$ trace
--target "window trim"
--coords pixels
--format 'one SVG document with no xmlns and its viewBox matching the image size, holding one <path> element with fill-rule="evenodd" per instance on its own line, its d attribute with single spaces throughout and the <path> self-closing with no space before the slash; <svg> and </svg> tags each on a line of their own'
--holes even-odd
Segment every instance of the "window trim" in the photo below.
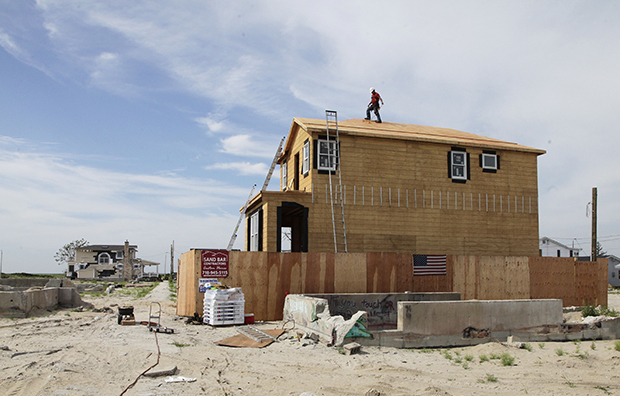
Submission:
<svg viewBox="0 0 620 396">
<path fill-rule="evenodd" d="M 286 191 L 288 187 L 288 170 L 287 161 L 285 160 L 281 165 L 281 173 L 282 191 Z"/>
<path fill-rule="evenodd" d="M 110 264 L 111 260 L 111 257 L 109 253 L 105 252 L 101 253 L 100 253 L 97 260 L 97 263 L 101 265 L 106 265 Z M 103 257 L 107 258 L 106 262 L 102 262 L 102 258 L 105 258 Z"/>
<path fill-rule="evenodd" d="M 339 149 L 335 140 L 331 139 L 324 138 L 322 139 L 320 138 L 316 140 L 317 142 L 317 170 L 327 172 L 331 171 L 333 172 L 337 170 L 338 165 L 338 161 L 337 150 Z M 334 159 L 333 165 L 330 162 L 330 166 L 322 166 L 321 156 L 326 156 L 329 160 L 332 155 Z M 321 143 L 326 143 L 328 147 L 328 151 L 325 155 L 321 153 Z M 333 147 L 334 154 L 330 154 L 329 151 L 333 149 L 330 147 Z"/>
<path fill-rule="evenodd" d="M 470 179 L 470 165 L 469 154 L 465 149 L 456 147 L 452 147 L 451 151 L 448 152 L 448 171 L 449 177 L 453 182 L 460 183 L 466 183 L 466 181 Z M 454 157 L 458 154 L 463 155 L 463 164 L 455 165 Z M 463 174 L 458 176 L 454 174 L 455 166 L 459 166 L 463 168 Z"/>
<path fill-rule="evenodd" d="M 309 172 L 310 168 L 310 143 L 308 138 L 304 143 L 303 147 L 302 148 L 302 175 L 307 176 Z"/>
<path fill-rule="evenodd" d="M 259 215 L 259 211 L 257 211 L 250 216 L 250 242 L 249 240 L 250 246 L 250 251 L 258 251 L 259 243 L 258 244 L 259 238 L 259 231 L 258 227 L 259 223 L 258 219 Z"/>
</svg>

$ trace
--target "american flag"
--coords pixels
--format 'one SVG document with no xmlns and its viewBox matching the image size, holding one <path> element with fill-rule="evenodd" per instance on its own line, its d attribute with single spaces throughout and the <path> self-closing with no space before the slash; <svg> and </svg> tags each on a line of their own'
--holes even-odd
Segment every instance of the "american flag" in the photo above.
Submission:
<svg viewBox="0 0 620 396">
<path fill-rule="evenodd" d="M 446 255 L 413 255 L 413 262 L 414 276 L 421 275 L 446 275 Z"/>
</svg>

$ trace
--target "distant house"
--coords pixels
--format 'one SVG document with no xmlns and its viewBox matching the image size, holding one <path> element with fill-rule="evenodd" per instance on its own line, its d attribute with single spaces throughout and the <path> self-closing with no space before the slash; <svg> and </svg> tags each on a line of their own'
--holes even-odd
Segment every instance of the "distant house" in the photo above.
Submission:
<svg viewBox="0 0 620 396">
<path fill-rule="evenodd" d="M 452 129 L 389 122 L 377 123 L 359 119 L 344 120 L 338 123 L 339 139 L 335 138 L 335 126 L 327 127 L 326 119 L 294 118 L 282 153 L 277 161 L 280 166 L 280 191 L 261 191 L 250 200 L 246 213 L 246 251 L 339 252 L 337 238 L 343 233 L 340 218 L 335 219 L 332 209 L 332 191 L 337 191 L 336 204 L 343 207 L 347 252 L 393 252 L 426 254 L 513 255 L 538 256 L 538 201 L 537 158 L 546 151 Z M 332 153 L 339 153 L 339 159 Z"/>
<path fill-rule="evenodd" d="M 113 278 L 121 279 L 123 276 L 125 257 L 124 258 L 125 245 L 88 245 L 76 249 L 75 254 L 75 261 L 68 262 L 67 273 L 67 277 L 82 279 Z M 135 257 L 138 249 L 137 245 L 128 245 L 129 254 L 128 259 L 132 266 L 132 277 L 138 277 L 144 274 L 144 266 L 156 266 L 160 264 Z"/>
<path fill-rule="evenodd" d="M 579 248 L 570 247 L 547 237 L 542 237 L 539 241 L 539 246 L 540 256 L 545 257 L 578 257 L 581 249 Z"/>
<path fill-rule="evenodd" d="M 607 255 L 606 257 L 608 260 L 608 283 L 612 286 L 616 287 L 620 287 L 620 258 L 614 255 Z"/>
</svg>

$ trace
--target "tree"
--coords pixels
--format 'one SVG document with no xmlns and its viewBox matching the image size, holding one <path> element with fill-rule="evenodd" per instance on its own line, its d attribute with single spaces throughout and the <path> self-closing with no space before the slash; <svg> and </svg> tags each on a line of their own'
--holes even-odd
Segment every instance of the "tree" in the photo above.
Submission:
<svg viewBox="0 0 620 396">
<path fill-rule="evenodd" d="M 71 261 L 75 261 L 75 253 L 76 249 L 84 246 L 89 245 L 89 242 L 83 238 L 78 240 L 73 241 L 65 245 L 57 251 L 54 257 L 56 262 L 60 265 L 65 264 Z"/>
<path fill-rule="evenodd" d="M 608 256 L 607 252 L 603 250 L 603 248 L 600 242 L 597 241 L 596 250 L 596 256 L 599 258 L 604 258 Z"/>
</svg>

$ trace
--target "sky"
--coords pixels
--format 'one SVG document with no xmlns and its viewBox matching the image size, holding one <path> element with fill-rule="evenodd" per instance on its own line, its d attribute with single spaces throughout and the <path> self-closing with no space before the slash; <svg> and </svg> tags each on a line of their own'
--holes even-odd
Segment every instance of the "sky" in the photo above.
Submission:
<svg viewBox="0 0 620 396">
<path fill-rule="evenodd" d="M 620 257 L 620 174 L 617 170 L 620 116 L 620 1 L 445 1 L 261 1 L 135 0 L 128 2 L 37 0 L 0 0 L 0 246 L 3 272 L 55 273 L 65 270 L 54 261 L 54 255 L 64 244 L 83 238 L 93 244 L 136 244 L 141 258 L 169 265 L 171 243 L 175 245 L 175 259 L 191 248 L 226 248 L 253 185 L 262 186 L 280 141 L 288 133 L 293 117 L 325 119 L 325 109 L 337 110 L 339 119 L 363 118 L 372 85 L 386 101 L 380 113 L 385 121 L 451 128 L 547 150 L 538 160 L 540 235 L 583 249 L 582 256 L 590 253 L 591 220 L 588 209 L 593 187 L 598 189 L 598 234 L 604 250 Z M 244 249 L 243 224 L 233 248 Z M 277 167 L 268 189 L 279 189 Z"/>
</svg>

